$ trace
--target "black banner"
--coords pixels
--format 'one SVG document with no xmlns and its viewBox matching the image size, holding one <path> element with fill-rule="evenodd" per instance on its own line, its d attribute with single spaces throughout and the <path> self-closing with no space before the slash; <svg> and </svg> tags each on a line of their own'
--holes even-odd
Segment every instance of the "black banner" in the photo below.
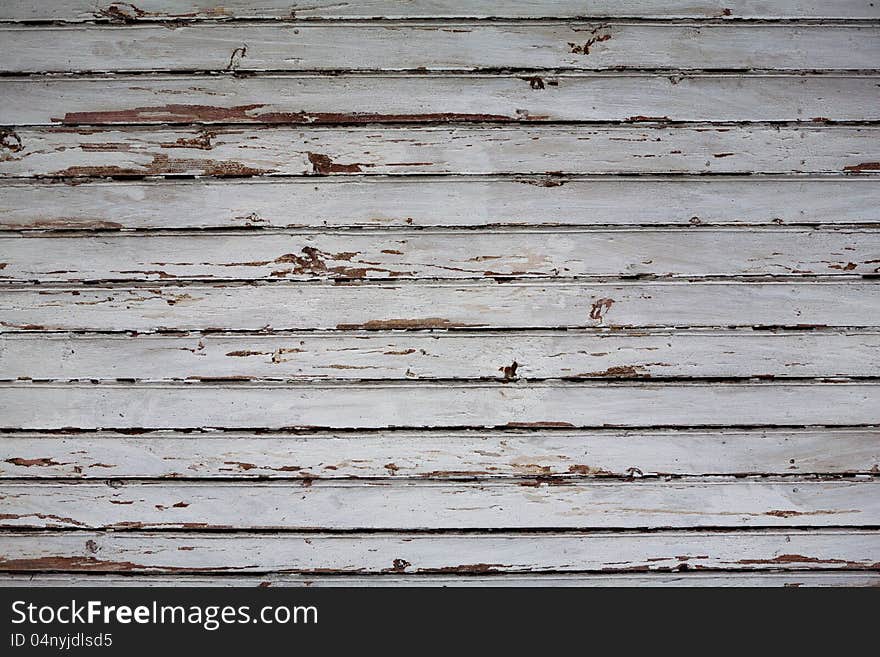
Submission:
<svg viewBox="0 0 880 657">
<path fill-rule="evenodd" d="M 699 629 L 743 638 L 744 631 L 765 644 L 776 639 L 790 649 L 792 641 L 817 639 L 817 632 L 842 633 L 847 646 L 871 645 L 878 606 L 877 590 L 793 590 L 502 588 L 286 588 L 282 589 L 178 588 L 0 588 L 3 610 L 2 655 L 80 652 L 99 654 L 136 654 L 189 647 L 230 655 L 256 646 L 321 651 L 383 646 L 392 652 L 411 652 L 444 647 L 499 649 L 505 647 L 534 650 L 569 641 L 625 647 Z"/>
</svg>

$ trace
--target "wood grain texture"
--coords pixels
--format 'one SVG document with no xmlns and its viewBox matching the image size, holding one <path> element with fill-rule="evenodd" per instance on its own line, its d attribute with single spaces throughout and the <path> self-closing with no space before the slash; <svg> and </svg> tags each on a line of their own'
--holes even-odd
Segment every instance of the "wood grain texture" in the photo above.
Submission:
<svg viewBox="0 0 880 657">
<path fill-rule="evenodd" d="M 531 126 L 527 127 L 333 128 L 244 127 L 217 129 L 152 128 L 112 129 L 78 128 L 23 128 L 7 134 L 3 143 L 6 155 L 0 159 L 0 177 L 69 177 L 173 175 L 199 176 L 416 174 L 577 173 L 587 174 L 722 173 L 875 173 L 880 155 L 880 127 L 713 127 L 588 127 Z"/>
<path fill-rule="evenodd" d="M 747 232 L 736 230 L 605 230 L 578 231 L 554 229 L 549 231 L 485 232 L 367 232 L 338 234 L 280 233 L 259 235 L 182 233 L 159 236 L 98 236 L 27 239 L 0 237 L 0 253 L 9 254 L 0 273 L 0 281 L 78 282 L 91 281 L 196 280 L 349 280 L 372 279 L 459 279 L 511 276 L 526 278 L 634 276 L 679 277 L 763 275 L 851 275 L 880 273 L 880 233 L 873 231 L 764 230 Z"/>
<path fill-rule="evenodd" d="M 416 178 L 372 176 L 366 178 L 256 180 L 204 180 L 84 182 L 76 185 L 27 181 L 0 181 L 0 230 L 72 230 L 97 229 L 142 230 L 191 228 L 218 229 L 302 228 L 328 230 L 344 227 L 424 227 L 666 225 L 880 224 L 880 184 L 869 176 L 831 177 L 726 176 L 696 177 L 486 177 L 420 176 Z"/>
<path fill-rule="evenodd" d="M 362 574 L 466 574 L 563 572 L 611 572 L 697 570 L 761 571 L 784 567 L 797 571 L 819 567 L 829 570 L 876 570 L 880 565 L 874 561 L 880 549 L 880 532 L 855 530 L 773 531 L 622 533 L 537 534 L 526 537 L 515 534 L 353 534 L 279 534 L 275 535 L 120 532 L 23 532 L 8 536 L 0 563 L 0 569 L 11 572 L 52 570 L 105 573 L 189 573 L 212 572 L 229 576 L 237 573 Z"/>
<path fill-rule="evenodd" d="M 5 123 L 21 125 L 92 124 L 352 123 L 511 122 L 574 121 L 686 121 L 709 122 L 761 121 L 867 121 L 880 119 L 878 76 L 829 74 L 821 76 L 680 74 L 667 76 L 614 73 L 598 75 L 563 74 L 510 76 L 486 75 L 342 75 L 333 77 L 276 75 L 249 77 L 217 76 L 137 76 L 10 78 L 0 81 L 0 113 Z"/>
<path fill-rule="evenodd" d="M 880 5 L 864 1 L 727 0 L 576 2 L 378 0 L 321 3 L 67 0 L 7 0 L 0 9 L 0 585 L 413 586 L 417 585 L 880 586 L 880 287 L 880 67 Z"/>
<path fill-rule="evenodd" d="M 682 24 L 631 22 L 543 22 L 531 24 L 470 22 L 382 23 L 322 25 L 306 22 L 277 24 L 153 26 L 0 27 L 0 71 L 10 73 L 132 71 L 242 71 L 437 70 L 554 69 L 565 70 L 656 69 L 739 70 L 762 69 L 789 70 L 852 70 L 876 68 L 880 50 L 877 26 L 761 24 Z M 64 41 L 65 49 L 51 47 Z"/>
<path fill-rule="evenodd" d="M 880 385 L 873 383 L 614 383 L 603 381 L 588 383 L 548 383 L 514 384 L 492 383 L 429 384 L 389 383 L 317 385 L 289 384 L 81 384 L 0 384 L 4 428 L 42 429 L 217 428 L 318 429 L 504 427 L 600 427 L 804 425 L 880 425 Z"/>
<path fill-rule="evenodd" d="M 640 330 L 546 332 L 542 331 L 461 333 L 397 332 L 305 332 L 282 335 L 238 334 L 140 335 L 136 336 L 8 333 L 0 341 L 0 379 L 69 380 L 131 380 L 162 381 L 212 378 L 278 380 L 464 380 L 483 379 L 506 380 L 597 378 L 764 377 L 873 377 L 880 371 L 880 334 L 875 330 L 843 331 L 738 331 L 720 330 L 652 331 Z"/>
<path fill-rule="evenodd" d="M 722 475 L 875 474 L 880 467 L 880 431 L 876 428 L 854 429 L 813 429 L 713 430 L 598 430 L 588 431 L 542 430 L 330 433 L 292 434 L 235 432 L 186 434 L 162 431 L 133 436 L 119 433 L 77 434 L 20 432 L 2 435 L 0 442 L 0 477 L 28 479 L 76 478 L 95 479 L 129 478 L 342 479 L 352 478 L 499 479 L 528 476 L 573 479 L 600 477 L 630 477 Z"/>
<path fill-rule="evenodd" d="M 56 0 L 50 3 L 33 0 L 5 0 L 0 9 L 0 21 L 128 21 L 222 19 L 284 19 L 465 18 L 543 18 L 618 17 L 760 19 L 793 18 L 871 19 L 880 17 L 876 3 L 863 0 L 836 0 L 832 3 L 809 0 L 676 0 L 659 3 L 643 0 L 600 0 L 586 4 L 576 0 L 543 0 L 539 3 L 529 0 L 478 0 L 465 3 L 451 0 L 419 0 L 403 2 L 388 0 L 361 0 L 357 2 L 335 3 L 292 2 L 288 0 L 226 0 L 221 4 L 183 0 L 141 0 L 136 3 L 83 0 Z"/>
<path fill-rule="evenodd" d="M 55 287 L 4 287 L 0 292 L 0 328 L 2 332 L 71 330 L 78 331 L 240 330 L 336 329 L 340 330 L 522 328 L 791 326 L 803 328 L 821 326 L 852 327 L 876 327 L 880 309 L 877 281 L 830 282 L 805 280 L 801 282 L 621 282 L 611 283 L 515 282 L 377 283 L 331 284 L 305 283 L 125 286 Z"/>
<path fill-rule="evenodd" d="M 837 527 L 880 524 L 880 482 L 874 479 L 858 481 L 735 480 L 598 482 L 552 485 L 535 482 L 308 482 L 188 483 L 118 482 L 111 485 L 90 482 L 64 483 L 4 482 L 0 487 L 0 528 L 141 529 L 201 529 L 326 530 L 390 529 L 400 530 L 475 529 L 560 529 L 752 527 Z"/>
</svg>

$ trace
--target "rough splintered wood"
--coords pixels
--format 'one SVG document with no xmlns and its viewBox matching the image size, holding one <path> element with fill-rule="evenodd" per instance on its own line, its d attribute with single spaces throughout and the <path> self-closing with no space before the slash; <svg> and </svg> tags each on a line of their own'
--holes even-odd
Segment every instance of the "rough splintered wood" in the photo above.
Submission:
<svg viewBox="0 0 880 657">
<path fill-rule="evenodd" d="M 876 474 L 880 468 L 880 429 L 810 429 L 718 430 L 709 432 L 689 430 L 614 430 L 570 432 L 542 430 L 330 433 L 296 434 L 261 434 L 236 432 L 185 434 L 164 431 L 134 436 L 119 433 L 77 434 L 21 432 L 3 435 L 0 441 L 0 476 L 7 478 L 69 478 L 102 479 L 134 477 L 167 478 L 269 478 L 273 479 L 418 478 L 442 479 L 501 478 L 528 476 L 569 478 L 768 474 Z"/>
<path fill-rule="evenodd" d="M 880 183 L 868 176 L 839 179 L 828 177 L 753 177 L 587 178 L 554 176 L 537 178 L 438 177 L 394 178 L 372 177 L 365 180 L 356 178 L 225 181 L 141 181 L 87 182 L 75 184 L 0 181 L 0 230 L 237 228 L 259 228 L 424 227 L 595 225 L 832 224 L 880 223 Z"/>
<path fill-rule="evenodd" d="M 343 234 L 282 233 L 242 235 L 238 233 L 178 233 L 152 236 L 122 235 L 25 239 L 0 237 L 0 254 L 5 254 L 0 281 L 80 282 L 85 281 L 190 280 L 260 280 L 460 279 L 505 276 L 533 278 L 652 275 L 665 278 L 711 276 L 771 275 L 851 275 L 880 273 L 880 233 L 873 231 L 830 231 L 775 229 L 748 232 L 736 229 L 606 230 L 577 231 L 556 229 L 551 231 L 454 231 L 347 232 Z"/>
<path fill-rule="evenodd" d="M 0 385 L 3 428 L 44 429 L 232 428 L 237 429 L 298 427 L 316 429 L 500 427 L 597 427 L 811 425 L 880 425 L 880 385 L 872 383 L 656 383 L 602 383 L 505 384 L 501 383 L 418 384 L 388 383 L 320 385 L 272 384 L 4 384 Z"/>
<path fill-rule="evenodd" d="M 389 76 L 357 75 L 327 77 L 278 75 L 251 77 L 214 76 L 11 78 L 1 81 L 0 113 L 7 124 L 28 125 L 49 124 L 332 123 L 428 122 L 655 121 L 863 121 L 880 119 L 876 76 L 686 75 L 614 74 L 608 75 L 441 76 L 419 75 Z"/>
<path fill-rule="evenodd" d="M 836 0 L 832 3 L 800 0 L 673 0 L 661 4 L 645 0 L 593 0 L 586 6 L 581 0 L 543 0 L 539 3 L 529 0 L 481 0 L 464 3 L 456 0 L 409 1 L 379 0 L 319 4 L 295 2 L 287 0 L 227 0 L 217 5 L 189 0 L 140 0 L 136 3 L 83 0 L 56 0 L 50 3 L 33 0 L 5 0 L 0 7 L 0 21 L 87 21 L 100 20 L 130 22 L 134 21 L 256 18 L 273 19 L 476 18 L 540 18 L 621 17 L 758 19 L 799 18 L 867 19 L 880 17 L 880 11 L 876 3 L 863 0 Z"/>
<path fill-rule="evenodd" d="M 782 567 L 799 570 L 821 567 L 828 570 L 877 569 L 880 552 L 880 532 L 851 530 L 771 531 L 698 532 L 538 534 L 526 537 L 515 534 L 391 534 L 377 535 L 277 534 L 273 535 L 118 532 L 21 532 L 5 537 L 0 569 L 11 572 L 38 572 L 45 569 L 75 572 L 223 573 L 376 574 L 467 574 L 565 572 L 608 572 L 706 570 L 760 571 Z"/>
<path fill-rule="evenodd" d="M 268 529 L 289 530 L 320 529 L 346 530 L 505 529 L 556 529 L 847 526 L 880 524 L 880 481 L 779 481 L 739 480 L 597 482 L 552 485 L 531 481 L 500 483 L 400 482 L 311 482 L 307 485 L 286 482 L 210 483 L 81 482 L 75 483 L 3 483 L 0 487 L 0 528 L 145 529 Z"/>
<path fill-rule="evenodd" d="M 519 282 L 491 282 L 368 284 L 280 283 L 260 285 L 187 285 L 62 287 L 7 287 L 0 291 L 0 332 L 74 330 L 151 332 L 160 330 L 411 329 L 651 327 L 786 326 L 806 328 L 819 326 L 860 327 L 876 326 L 880 312 L 880 296 L 875 282 L 804 282 L 623 282 L 613 283 Z"/>
<path fill-rule="evenodd" d="M 136 71 L 194 71 L 481 70 L 498 68 L 593 70 L 626 68 L 724 70 L 772 69 L 781 70 L 851 70 L 876 68 L 880 50 L 878 27 L 819 24 L 689 24 L 630 22 L 543 22 L 530 24 L 470 22 L 437 22 L 344 24 L 289 23 L 232 25 L 140 26 L 0 27 L 0 71 L 10 73 Z M 53 47 L 63 41 L 65 48 Z"/>
<path fill-rule="evenodd" d="M 426 332 L 305 332 L 282 335 L 238 334 L 140 335 L 136 336 L 8 333 L 0 341 L 0 379 L 71 380 L 140 380 L 153 381 L 214 378 L 275 380 L 312 379 L 383 380 L 477 379 L 516 380 L 570 378 L 754 377 L 871 377 L 880 372 L 880 334 L 875 330 L 841 331 L 755 331 L 699 330 L 669 331 L 641 329 L 610 331 L 436 333 Z"/>
<path fill-rule="evenodd" d="M 50 573 L 0 574 L 0 587 L 121 587 L 262 587 L 338 587 L 342 586 L 383 587 L 431 586 L 436 587 L 499 587 L 611 587 L 615 586 L 638 587 L 873 587 L 880 585 L 880 574 L 870 571 L 835 571 L 751 572 L 719 572 L 709 573 L 575 574 L 487 575 L 371 575 L 363 576 L 315 575 L 282 575 L 270 573 L 255 575 L 224 576 L 220 575 L 200 576 L 151 574 L 147 575 L 58 574 Z"/>
<path fill-rule="evenodd" d="M 6 154 L 0 160 L 0 177 L 71 177 L 167 175 L 208 175 L 213 176 L 406 174 L 583 173 L 868 173 L 880 170 L 880 127 L 783 127 L 753 126 L 727 127 L 628 127 L 509 126 L 497 127 L 370 128 L 366 127 L 331 128 L 245 127 L 219 129 L 95 128 L 22 128 L 5 134 L 2 147 Z"/>
</svg>

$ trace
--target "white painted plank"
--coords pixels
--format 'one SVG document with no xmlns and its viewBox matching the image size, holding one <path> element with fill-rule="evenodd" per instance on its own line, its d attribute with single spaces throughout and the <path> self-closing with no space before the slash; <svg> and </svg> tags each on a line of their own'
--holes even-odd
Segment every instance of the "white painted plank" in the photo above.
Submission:
<svg viewBox="0 0 880 657">
<path fill-rule="evenodd" d="M 880 425 L 880 385 L 869 383 L 791 383 L 665 384 L 592 382 L 560 384 L 446 383 L 431 384 L 347 383 L 333 385 L 273 384 L 1 384 L 0 393 L 3 427 L 42 430 L 70 428 L 89 429 L 164 428 L 186 429 L 211 428 L 249 429 L 254 428 L 280 429 L 296 427 L 314 429 L 502 427 L 605 427 L 805 425 Z"/>
<path fill-rule="evenodd" d="M 482 22 L 327 24 L 303 23 L 276 24 L 155 26 L 151 25 L 100 26 L 0 27 L 0 71 L 17 73 L 44 72 L 164 71 L 393 70 L 477 70 L 507 68 L 591 70 L 626 68 L 724 70 L 772 69 L 781 70 L 848 70 L 876 68 L 880 47 L 878 27 L 819 24 L 682 24 L 631 22 L 543 22 L 531 24 Z"/>
<path fill-rule="evenodd" d="M 418 586 L 445 587 L 620 587 L 875 587 L 880 585 L 880 574 L 873 572 L 832 572 L 793 571 L 760 573 L 750 572 L 607 574 L 553 574 L 468 576 L 456 575 L 385 575 L 363 576 L 280 575 L 272 573 L 250 576 L 124 575 L 38 573 L 34 574 L 0 574 L 0 587 L 129 587 L 328 587 L 395 587 Z"/>
<path fill-rule="evenodd" d="M 787 76 L 783 75 L 661 75 L 613 73 L 608 75 L 545 75 L 512 77 L 480 75 L 344 75 L 328 77 L 280 75 L 250 77 L 208 76 L 9 78 L 0 80 L 0 114 L 7 125 L 74 124 L 253 123 L 362 123 L 511 121 L 522 122 L 559 121 L 864 121 L 880 119 L 878 77 L 870 75 Z"/>
<path fill-rule="evenodd" d="M 187 330 L 384 329 L 640 327 L 759 326 L 875 326 L 880 315 L 880 289 L 876 282 L 677 282 L 569 283 L 564 282 L 468 283 L 333 284 L 289 283 L 238 285 L 170 285 L 114 287 L 8 287 L 0 291 L 0 326 L 3 331 L 36 330 L 156 331 L 163 329 Z"/>
<path fill-rule="evenodd" d="M 551 231 L 420 231 L 320 233 L 279 233 L 242 235 L 238 233 L 179 233 L 149 236 L 121 235 L 48 238 L 0 238 L 1 281 L 79 282 L 86 281 L 189 280 L 348 280 L 371 279 L 460 279 L 511 276 L 531 278 L 566 277 L 570 278 L 645 275 L 663 278 L 756 275 L 851 275 L 880 273 L 880 233 L 873 231 L 829 231 L 778 229 L 746 231 L 732 229 L 600 230 L 580 231 L 555 229 Z"/>
<path fill-rule="evenodd" d="M 149 381 L 220 378 L 231 379 L 296 380 L 345 379 L 353 380 L 508 379 L 714 377 L 871 377 L 880 372 L 880 335 L 874 330 L 852 331 L 746 331 L 650 331 L 642 330 L 491 333 L 351 332 L 305 332 L 282 335 L 240 334 L 140 335 L 136 336 L 8 333 L 0 341 L 0 379 L 71 380 L 135 379 Z"/>
<path fill-rule="evenodd" d="M 104 483 L 3 483 L 0 487 L 0 528 L 227 529 L 335 529 L 555 529 L 843 526 L 880 524 L 880 481 L 777 481 L 739 480 L 598 482 L 550 485 L 533 482 L 509 483 L 389 482 L 250 482 L 246 484 L 178 482 L 174 483 L 118 482 L 111 486 Z"/>
<path fill-rule="evenodd" d="M 73 176 L 207 175 L 211 176 L 400 174 L 589 173 L 848 173 L 880 171 L 880 127 L 772 127 L 764 126 L 720 127 L 576 127 L 560 126 L 496 127 L 371 128 L 359 126 L 346 128 L 239 127 L 212 130 L 188 128 L 164 129 L 24 128 L 5 135 L 6 156 L 0 159 L 0 177 Z"/>
<path fill-rule="evenodd" d="M 210 478 L 333 479 L 356 478 L 429 478 L 433 479 L 500 478 L 527 476 L 576 478 L 614 476 L 785 474 L 871 474 L 880 470 L 880 432 L 876 429 L 787 429 L 694 431 L 690 430 L 519 431 L 365 432 L 358 433 L 262 434 L 236 432 L 188 434 L 157 432 L 134 436 L 112 433 L 82 434 L 20 432 L 2 435 L 0 442 L 0 477 L 9 478 Z"/>
<path fill-rule="evenodd" d="M 293 2 L 289 0 L 225 0 L 220 4 L 187 0 L 140 0 L 135 4 L 102 0 L 56 0 L 49 2 L 34 0 L 5 0 L 0 7 L 0 21 L 90 21 L 94 20 L 127 21 L 257 18 L 268 19 L 370 19 L 379 18 L 402 19 L 425 18 L 542 18 L 619 17 L 761 19 L 790 18 L 880 19 L 877 4 L 866 0 L 836 0 L 830 3 L 813 0 L 672 0 L 660 4 L 646 0 L 595 0 L 587 3 L 577 0 L 543 0 L 539 3 L 529 0 L 483 0 L 464 2 L 452 0 L 409 1 L 389 0 L 362 0 L 340 3 Z"/>
<path fill-rule="evenodd" d="M 229 181 L 143 181 L 85 182 L 79 185 L 0 181 L 0 230 L 33 229 L 83 229 L 274 228 L 399 227 L 471 227 L 493 225 L 542 226 L 745 224 L 823 224 L 880 223 L 880 184 L 868 176 L 843 179 L 779 177 L 576 178 L 555 176 L 547 178 L 422 177 L 411 179 L 371 177 L 367 180 L 355 178 Z"/>
<path fill-rule="evenodd" d="M 608 571 L 730 570 L 757 571 L 772 569 L 802 570 L 877 569 L 880 555 L 880 532 L 867 530 L 818 530 L 810 531 L 770 531 L 623 533 L 519 534 L 278 534 L 274 535 L 119 532 L 21 532 L 5 537 L 0 569 L 11 572 L 45 571 L 128 573 L 186 573 L 215 572 L 230 576 L 238 573 L 365 574 L 467 574 Z"/>
</svg>

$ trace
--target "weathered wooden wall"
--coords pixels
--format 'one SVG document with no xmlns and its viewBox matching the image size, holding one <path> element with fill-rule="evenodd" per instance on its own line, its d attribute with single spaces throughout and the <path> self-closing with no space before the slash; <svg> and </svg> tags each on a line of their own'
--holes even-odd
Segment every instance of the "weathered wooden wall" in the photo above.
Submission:
<svg viewBox="0 0 880 657">
<path fill-rule="evenodd" d="M 4 0 L 0 10 L 0 584 L 393 585 L 880 585 L 880 3 L 863 1 L 731 0 L 359 1 L 342 3 L 37 0 Z"/>
</svg>

